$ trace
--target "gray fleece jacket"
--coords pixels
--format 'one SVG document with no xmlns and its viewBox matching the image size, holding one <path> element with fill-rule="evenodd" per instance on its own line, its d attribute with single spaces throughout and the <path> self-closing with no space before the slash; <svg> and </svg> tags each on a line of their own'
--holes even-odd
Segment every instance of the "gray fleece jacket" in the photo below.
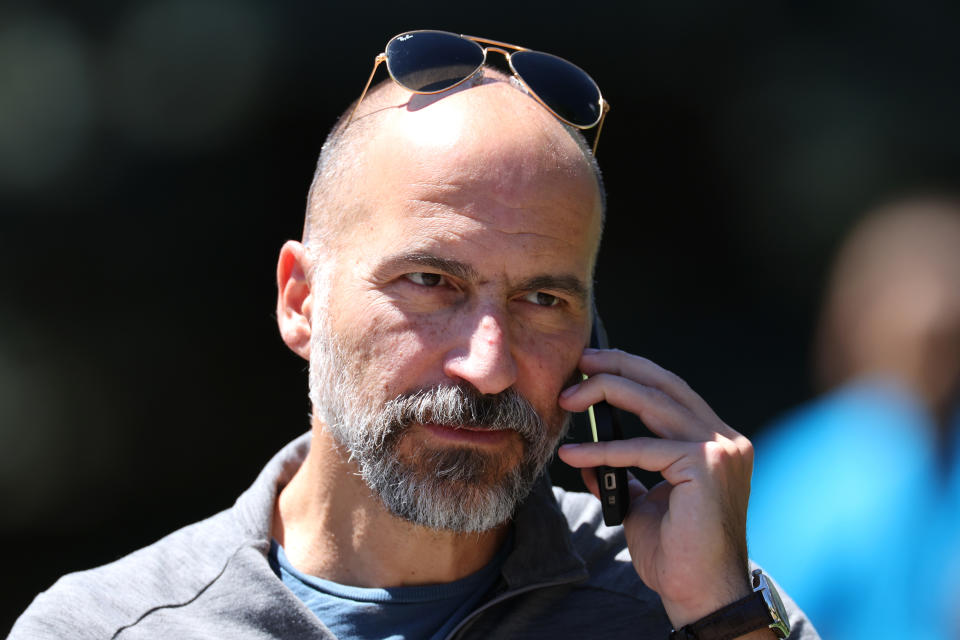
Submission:
<svg viewBox="0 0 960 640">
<path fill-rule="evenodd" d="M 279 489 L 288 482 L 309 451 L 310 437 L 306 433 L 279 452 L 232 508 L 182 529 L 109 565 L 65 576 L 36 598 L 14 625 L 9 640 L 63 639 L 208 638 L 251 639 L 333 639 L 333 635 L 274 574 L 267 561 L 274 503 Z M 592 496 L 555 489 L 543 478 L 519 510 L 514 521 L 514 549 L 504 563 L 496 592 L 451 632 L 449 638 L 630 638 L 634 640 L 666 640 L 672 628 L 657 594 L 642 583 L 633 568 L 620 527 L 605 528 L 598 503 Z M 785 597 L 793 628 L 792 639 L 814 640 L 820 637 L 792 601 Z"/>
</svg>

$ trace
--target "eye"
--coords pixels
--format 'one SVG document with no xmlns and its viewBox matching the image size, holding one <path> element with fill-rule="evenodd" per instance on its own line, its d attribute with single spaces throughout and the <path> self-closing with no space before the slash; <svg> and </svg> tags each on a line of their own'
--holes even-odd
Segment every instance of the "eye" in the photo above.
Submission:
<svg viewBox="0 0 960 640">
<path fill-rule="evenodd" d="M 443 276 L 439 274 L 426 272 L 415 272 L 403 275 L 405 278 L 418 285 L 428 287 L 437 287 L 443 280 Z"/>
<path fill-rule="evenodd" d="M 547 306 L 547 307 L 559 305 L 561 301 L 560 298 L 551 294 L 540 291 L 532 292 L 525 295 L 523 299 L 539 306 Z"/>
</svg>

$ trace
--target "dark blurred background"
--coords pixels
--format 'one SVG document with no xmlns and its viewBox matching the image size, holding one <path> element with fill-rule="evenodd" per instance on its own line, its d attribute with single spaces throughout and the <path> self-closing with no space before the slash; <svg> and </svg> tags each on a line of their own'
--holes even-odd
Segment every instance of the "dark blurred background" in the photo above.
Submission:
<svg viewBox="0 0 960 640">
<path fill-rule="evenodd" d="M 0 7 L 0 539 L 4 551 L 0 634 L 37 593 L 64 573 L 110 561 L 183 525 L 229 506 L 278 447 L 309 427 L 305 364 L 284 348 L 273 320 L 275 258 L 283 240 L 300 236 L 305 194 L 322 140 L 338 114 L 360 91 L 373 61 L 391 35 L 412 28 L 438 28 L 514 42 L 570 58 L 594 76 L 612 106 L 598 151 L 610 194 L 608 228 L 599 265 L 598 298 L 613 344 L 650 357 L 687 379 L 731 425 L 750 435 L 777 413 L 810 397 L 808 349 L 828 259 L 855 217 L 880 200 L 916 187 L 957 187 L 960 156 L 960 5 L 950 2 L 718 2 L 485 4 L 215 0 L 92 0 L 80 3 L 6 0 Z"/>
</svg>

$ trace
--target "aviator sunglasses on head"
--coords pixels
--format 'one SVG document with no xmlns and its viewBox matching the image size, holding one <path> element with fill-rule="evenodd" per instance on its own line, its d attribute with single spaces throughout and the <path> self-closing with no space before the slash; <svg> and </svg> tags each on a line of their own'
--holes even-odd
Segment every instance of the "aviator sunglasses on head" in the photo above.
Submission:
<svg viewBox="0 0 960 640">
<path fill-rule="evenodd" d="M 419 30 L 398 34 L 388 42 L 384 52 L 376 57 L 373 69 L 347 125 L 352 120 L 370 85 L 380 63 L 386 61 L 390 77 L 402 87 L 417 94 L 433 94 L 443 92 L 468 80 L 485 64 L 488 51 L 495 51 L 504 55 L 515 77 L 533 97 L 562 122 L 582 130 L 598 127 L 592 149 L 595 155 L 602 123 L 609 108 L 594 80 L 577 66 L 556 56 L 492 40 L 439 31 Z"/>
</svg>

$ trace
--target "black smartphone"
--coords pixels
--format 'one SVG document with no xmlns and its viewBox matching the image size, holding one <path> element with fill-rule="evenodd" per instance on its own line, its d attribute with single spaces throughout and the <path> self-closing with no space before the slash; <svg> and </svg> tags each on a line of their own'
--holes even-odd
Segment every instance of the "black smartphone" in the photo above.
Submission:
<svg viewBox="0 0 960 640">
<path fill-rule="evenodd" d="M 621 525 L 629 506 L 629 495 L 625 468 L 601 466 L 595 469 L 602 506 L 604 522 L 607 526 Z M 604 400 L 588 408 L 588 413 L 592 436 L 594 442 L 622 439 L 623 433 L 616 410 Z M 594 309 L 593 327 L 591 332 L 590 347 L 600 349 L 608 348 L 607 336 L 599 316 Z"/>
</svg>

